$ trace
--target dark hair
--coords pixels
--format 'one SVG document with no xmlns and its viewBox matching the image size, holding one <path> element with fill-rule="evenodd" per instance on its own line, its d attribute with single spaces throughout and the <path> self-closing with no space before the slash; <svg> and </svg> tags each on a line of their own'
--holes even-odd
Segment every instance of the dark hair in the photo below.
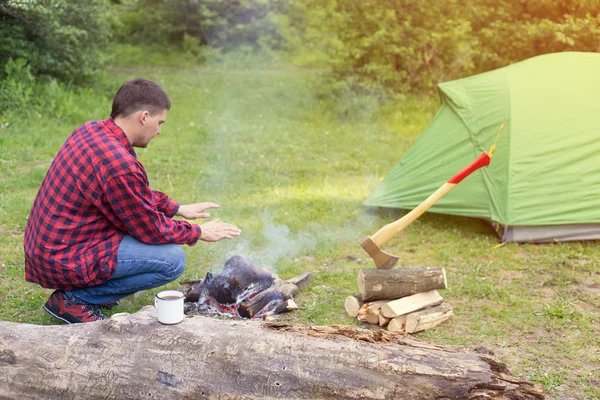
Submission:
<svg viewBox="0 0 600 400">
<path fill-rule="evenodd" d="M 120 87 L 115 96 L 113 101 L 111 115 L 113 119 L 117 117 L 126 117 L 137 111 L 143 110 L 147 110 L 153 115 L 164 110 L 170 110 L 171 104 L 168 96 L 164 90 L 156 83 L 150 80 L 141 78 L 138 78 L 127 82 Z"/>
</svg>

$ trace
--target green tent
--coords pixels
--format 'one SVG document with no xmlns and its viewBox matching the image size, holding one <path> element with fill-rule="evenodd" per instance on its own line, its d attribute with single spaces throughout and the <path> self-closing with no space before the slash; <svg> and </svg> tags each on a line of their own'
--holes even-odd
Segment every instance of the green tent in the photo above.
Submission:
<svg viewBox="0 0 600 400">
<path fill-rule="evenodd" d="M 442 105 L 432 121 L 382 183 L 364 203 L 369 206 L 413 209 L 456 173 L 474 160 L 494 143 L 502 122 L 506 122 L 489 166 L 474 172 L 431 208 L 431 212 L 482 218 L 494 223 L 504 242 L 537 242 L 594 239 L 600 238 L 600 53 L 563 52 L 539 56 L 499 69 L 438 85 Z"/>
</svg>

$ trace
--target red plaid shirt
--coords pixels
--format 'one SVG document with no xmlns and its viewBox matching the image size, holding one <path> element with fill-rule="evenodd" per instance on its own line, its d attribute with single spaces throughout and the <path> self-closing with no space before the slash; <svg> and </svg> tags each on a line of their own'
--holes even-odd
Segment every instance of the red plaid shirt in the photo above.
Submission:
<svg viewBox="0 0 600 400">
<path fill-rule="evenodd" d="M 201 232 L 199 225 L 172 219 L 180 205 L 164 194 L 149 187 L 147 175 L 131 144 L 120 127 L 110 118 L 103 121 L 89 122 L 77 128 L 62 146 L 46 174 L 29 215 L 24 239 L 25 257 L 25 274 L 28 281 L 37 283 L 46 288 L 69 289 L 94 286 L 108 280 L 116 267 L 118 247 L 123 237 L 128 234 L 144 243 L 156 245 L 170 243 L 194 245 L 199 239 Z"/>
</svg>

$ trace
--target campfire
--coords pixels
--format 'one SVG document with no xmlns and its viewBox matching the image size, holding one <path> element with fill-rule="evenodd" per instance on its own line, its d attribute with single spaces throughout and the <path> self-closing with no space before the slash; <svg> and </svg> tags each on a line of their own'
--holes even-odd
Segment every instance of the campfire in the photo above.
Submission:
<svg viewBox="0 0 600 400">
<path fill-rule="evenodd" d="M 181 282 L 185 295 L 184 313 L 189 314 L 196 314 L 213 315 L 233 318 L 256 319 L 261 319 L 298 308 L 293 299 L 296 293 L 308 285 L 312 277 L 312 273 L 305 273 L 285 281 L 270 273 L 266 268 L 256 268 L 246 256 L 236 255 L 227 260 L 222 271 L 216 275 L 208 272 L 203 280 Z"/>
</svg>

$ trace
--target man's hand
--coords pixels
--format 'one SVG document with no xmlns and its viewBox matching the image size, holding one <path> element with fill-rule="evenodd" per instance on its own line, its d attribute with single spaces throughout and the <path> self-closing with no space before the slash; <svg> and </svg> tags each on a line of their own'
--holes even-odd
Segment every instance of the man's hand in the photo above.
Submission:
<svg viewBox="0 0 600 400">
<path fill-rule="evenodd" d="M 185 205 L 180 205 L 179 209 L 175 215 L 180 216 L 187 219 L 191 219 L 206 218 L 210 217 L 209 213 L 203 212 L 212 208 L 219 208 L 219 205 L 211 202 L 200 202 L 202 203 L 197 203 Z"/>
<path fill-rule="evenodd" d="M 207 242 L 215 242 L 224 239 L 230 239 L 241 234 L 241 230 L 235 226 L 231 224 L 222 222 L 218 219 L 215 219 L 204 224 L 200 226 L 202 231 L 200 239 Z"/>
</svg>

